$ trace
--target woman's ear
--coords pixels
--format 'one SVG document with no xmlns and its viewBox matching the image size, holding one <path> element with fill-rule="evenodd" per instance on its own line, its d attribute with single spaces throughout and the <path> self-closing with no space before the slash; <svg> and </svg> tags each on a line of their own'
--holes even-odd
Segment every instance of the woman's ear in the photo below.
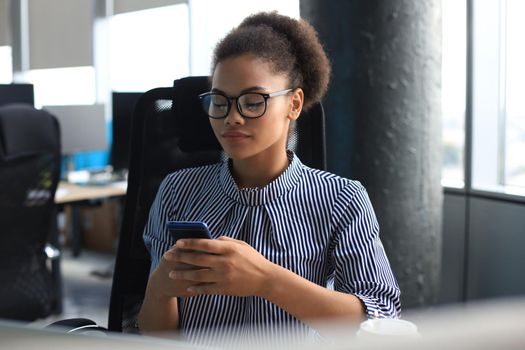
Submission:
<svg viewBox="0 0 525 350">
<path fill-rule="evenodd" d="M 297 120 L 302 110 L 304 99 L 304 93 L 302 89 L 300 88 L 296 88 L 298 89 L 293 90 L 292 94 L 291 105 L 291 109 L 289 114 L 288 117 L 290 120 Z"/>
</svg>

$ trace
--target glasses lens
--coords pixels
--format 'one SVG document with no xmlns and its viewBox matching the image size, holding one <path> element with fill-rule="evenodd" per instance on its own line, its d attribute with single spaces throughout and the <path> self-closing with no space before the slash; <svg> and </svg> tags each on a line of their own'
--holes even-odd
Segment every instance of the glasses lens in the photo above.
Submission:
<svg viewBox="0 0 525 350">
<path fill-rule="evenodd" d="M 219 94 L 210 94 L 204 96 L 201 100 L 204 111 L 212 118 L 222 118 L 226 116 L 228 112 L 228 104 L 229 102 L 227 98 Z"/>
<path fill-rule="evenodd" d="M 238 104 L 242 115 L 248 118 L 256 118 L 261 116 L 265 113 L 266 105 L 266 100 L 262 95 L 253 93 L 242 94 L 238 99 Z"/>
</svg>

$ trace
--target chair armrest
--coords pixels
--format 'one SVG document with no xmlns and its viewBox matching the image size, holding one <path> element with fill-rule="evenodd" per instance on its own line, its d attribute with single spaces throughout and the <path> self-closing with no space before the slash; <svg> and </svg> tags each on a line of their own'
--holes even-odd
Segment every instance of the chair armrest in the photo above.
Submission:
<svg viewBox="0 0 525 350">
<path fill-rule="evenodd" d="M 48 259 L 53 260 L 54 260 L 58 259 L 61 255 L 61 253 L 59 249 L 52 245 L 48 243 L 47 243 L 44 249 L 46 255 Z"/>
<path fill-rule="evenodd" d="M 45 328 L 51 328 L 60 329 L 69 333 L 86 333 L 94 331 L 98 331 L 106 334 L 109 330 L 96 324 L 95 322 L 89 319 L 81 318 L 73 318 L 71 319 L 66 319 L 57 321 L 50 324 Z"/>
</svg>

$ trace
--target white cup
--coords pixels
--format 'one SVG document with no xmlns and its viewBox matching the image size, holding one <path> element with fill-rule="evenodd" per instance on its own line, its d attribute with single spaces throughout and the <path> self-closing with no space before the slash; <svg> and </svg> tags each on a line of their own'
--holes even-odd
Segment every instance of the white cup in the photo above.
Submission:
<svg viewBox="0 0 525 350">
<path fill-rule="evenodd" d="M 357 335 L 360 337 L 364 337 L 369 338 L 374 337 L 412 337 L 418 335 L 418 330 L 416 325 L 409 321 L 399 319 L 383 318 L 378 318 L 376 319 L 370 319 L 361 323 Z"/>
</svg>

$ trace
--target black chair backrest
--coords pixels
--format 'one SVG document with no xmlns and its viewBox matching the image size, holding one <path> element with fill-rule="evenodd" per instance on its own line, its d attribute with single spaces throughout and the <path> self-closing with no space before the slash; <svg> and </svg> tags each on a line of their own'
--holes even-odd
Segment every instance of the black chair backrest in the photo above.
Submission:
<svg viewBox="0 0 525 350">
<path fill-rule="evenodd" d="M 0 318 L 5 318 L 30 321 L 40 317 L 45 317 L 51 312 L 54 305 L 55 292 L 52 283 L 50 273 L 46 266 L 44 248 L 49 236 L 52 220 L 56 220 L 54 198 L 60 175 L 60 135 L 58 122 L 55 117 L 45 111 L 36 109 L 29 105 L 19 104 L 11 104 L 0 107 L 0 278 L 3 282 L 0 286 Z"/>
<path fill-rule="evenodd" d="M 197 95 L 210 90 L 209 77 L 189 77 L 174 81 L 174 88 L 159 88 L 148 91 L 139 99 L 135 107 L 132 124 L 131 153 L 129 167 L 128 186 L 113 280 L 108 323 L 109 330 L 114 331 L 134 332 L 137 314 L 140 307 L 149 275 L 150 259 L 142 238 L 143 230 L 153 201 L 160 183 L 166 175 L 178 169 L 214 163 L 220 161 L 224 156 L 221 148 L 213 133 L 207 116 L 202 109 Z M 320 104 L 302 114 L 290 139 L 291 147 L 305 164 L 320 169 L 326 169 L 324 113 Z"/>
</svg>

